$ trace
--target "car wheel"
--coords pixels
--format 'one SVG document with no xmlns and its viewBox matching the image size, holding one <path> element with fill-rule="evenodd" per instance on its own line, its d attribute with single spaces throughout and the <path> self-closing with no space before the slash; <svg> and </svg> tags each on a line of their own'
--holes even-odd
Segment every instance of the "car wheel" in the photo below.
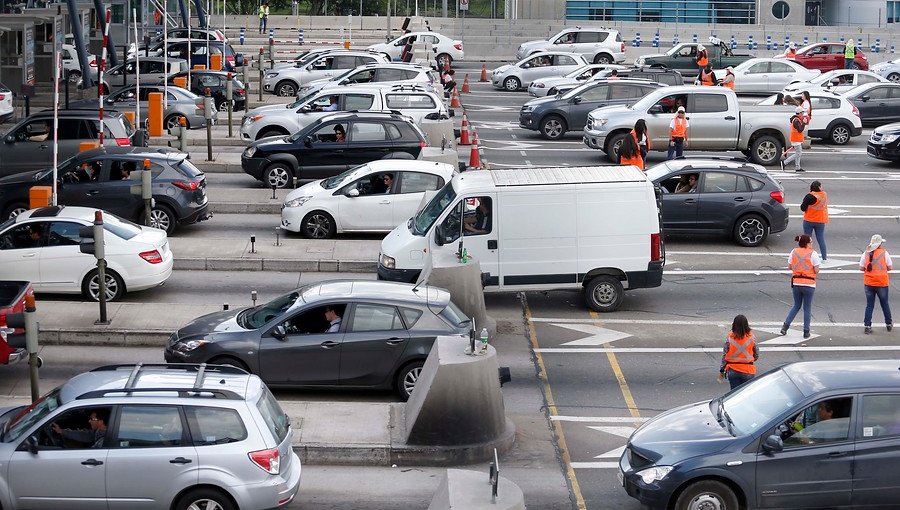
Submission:
<svg viewBox="0 0 900 510">
<path fill-rule="evenodd" d="M 125 286 L 121 277 L 114 271 L 107 268 L 105 272 L 106 287 L 106 298 L 108 302 L 117 301 L 125 294 Z M 97 269 L 92 269 L 85 277 L 82 284 L 82 295 L 86 298 L 92 301 L 99 301 L 99 287 L 100 283 L 99 274 Z"/>
<path fill-rule="evenodd" d="M 614 61 L 613 60 L 611 56 L 607 54 L 599 54 L 594 57 L 593 62 L 595 64 L 610 64 Z"/>
<path fill-rule="evenodd" d="M 220 365 L 234 367 L 245 371 L 250 373 L 249 368 L 240 360 L 236 358 L 229 356 L 220 356 L 207 361 L 208 364 Z"/>
<path fill-rule="evenodd" d="M 440 71 L 444 70 L 445 63 L 448 65 L 452 65 L 452 57 L 445 53 L 442 53 L 437 56 L 436 62 Z"/>
<path fill-rule="evenodd" d="M 218 490 L 206 488 L 199 488 L 188 492 L 180 498 L 175 506 L 175 510 L 238 510 L 230 498 Z"/>
<path fill-rule="evenodd" d="M 276 95 L 283 97 L 291 97 L 296 96 L 297 90 L 297 86 L 293 82 L 287 81 L 282 81 L 277 84 L 275 88 Z"/>
<path fill-rule="evenodd" d="M 18 202 L 19 203 L 14 203 L 7 207 L 3 215 L 4 218 L 9 219 L 13 218 L 26 211 L 29 209 L 28 205 L 24 203 Z"/>
<path fill-rule="evenodd" d="M 77 84 L 81 79 L 82 75 L 81 71 L 73 70 L 68 72 L 67 77 L 68 75 L 68 81 L 73 84 Z"/>
<path fill-rule="evenodd" d="M 751 214 L 742 217 L 736 222 L 733 233 L 734 239 L 739 245 L 747 247 L 755 247 L 761 245 L 767 238 L 769 234 L 769 226 L 764 218 L 755 214 Z"/>
<path fill-rule="evenodd" d="M 325 239 L 333 237 L 336 231 L 336 227 L 333 217 L 327 213 L 322 211 L 312 211 L 305 216 L 301 223 L 301 233 L 304 237 L 312 239 Z"/>
<path fill-rule="evenodd" d="M 845 124 L 838 124 L 833 126 L 828 135 L 828 140 L 832 143 L 838 145 L 844 145 L 848 143 L 851 137 L 851 130 L 849 126 Z"/>
<path fill-rule="evenodd" d="M 618 163 L 618 153 L 622 143 L 627 133 L 622 133 L 615 135 L 608 138 L 606 144 L 604 151 L 605 151 L 608 159 L 613 163 Z"/>
<path fill-rule="evenodd" d="M 180 119 L 183 118 L 185 119 L 185 127 L 189 129 L 190 127 L 189 123 L 187 122 L 187 118 L 182 115 L 178 114 L 173 114 L 165 119 L 165 126 L 168 131 L 172 129 L 180 126 Z"/>
<path fill-rule="evenodd" d="M 602 275 L 593 278 L 585 285 L 585 297 L 589 307 L 596 312 L 611 312 L 617 310 L 624 299 L 624 289 L 621 283 L 617 278 L 607 275 Z"/>
<path fill-rule="evenodd" d="M 549 140 L 558 140 L 562 138 L 566 132 L 567 129 L 565 120 L 558 115 L 550 115 L 542 120 L 540 131 L 543 137 Z"/>
<path fill-rule="evenodd" d="M 404 366 L 398 373 L 396 380 L 396 390 L 403 402 L 407 401 L 410 397 L 420 377 L 424 363 L 421 361 L 415 361 Z"/>
<path fill-rule="evenodd" d="M 773 136 L 769 135 L 764 135 L 757 138 L 751 143 L 750 154 L 752 162 L 765 166 L 773 165 L 780 159 L 783 149 L 781 142 Z"/>
<path fill-rule="evenodd" d="M 219 99 L 216 104 L 216 108 L 218 111 L 225 112 L 227 108 L 227 104 L 230 102 L 227 100 L 223 97 L 223 98 Z"/>
<path fill-rule="evenodd" d="M 860 67 L 858 63 L 854 62 L 852 62 L 850 68 L 852 70 L 860 70 Z"/>
<path fill-rule="evenodd" d="M 513 77 L 509 77 L 504 80 L 503 84 L 505 89 L 509 91 L 517 91 L 521 88 L 521 83 L 518 78 Z"/>
<path fill-rule="evenodd" d="M 166 231 L 167 235 L 171 235 L 175 230 L 177 226 L 177 219 L 171 208 L 165 205 L 159 204 L 151 209 L 150 214 L 150 226 L 156 228 Z"/>
<path fill-rule="evenodd" d="M 893 72 L 895 73 L 890 73 L 887 77 L 888 80 L 892 82 L 900 82 L 900 73 L 899 73 Z"/>
<path fill-rule="evenodd" d="M 688 486 L 679 496 L 675 504 L 675 510 L 736 510 L 740 507 L 737 498 L 732 490 L 727 486 L 720 482 L 712 480 L 702 480 Z"/>
<path fill-rule="evenodd" d="M 268 129 L 263 131 L 257 136 L 257 140 L 268 137 L 277 136 L 285 136 L 288 134 L 283 131 L 278 129 Z"/>
<path fill-rule="evenodd" d="M 267 168 L 264 174 L 264 182 L 268 188 L 274 187 L 280 189 L 287 187 L 292 178 L 292 169 L 287 165 L 283 163 L 274 163 Z"/>
</svg>

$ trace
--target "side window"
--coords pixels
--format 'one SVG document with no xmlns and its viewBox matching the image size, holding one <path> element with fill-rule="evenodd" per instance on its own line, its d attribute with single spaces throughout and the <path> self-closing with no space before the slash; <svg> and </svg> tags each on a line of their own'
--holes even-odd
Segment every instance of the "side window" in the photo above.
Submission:
<svg viewBox="0 0 900 510">
<path fill-rule="evenodd" d="M 572 32 L 566 32 L 559 37 L 553 41 L 553 44 L 570 44 L 576 42 L 576 33 Z"/>
<path fill-rule="evenodd" d="M 378 69 L 376 81 L 380 82 L 391 81 L 402 81 L 406 79 L 405 72 L 399 69 L 385 68 L 387 69 Z"/>
<path fill-rule="evenodd" d="M 145 63 L 143 61 L 141 66 L 146 69 L 142 72 L 151 73 L 165 73 L 165 69 L 164 62 L 160 61 L 149 61 Z"/>
<path fill-rule="evenodd" d="M 213 75 L 209 75 L 201 74 L 198 80 L 200 87 L 215 87 L 219 85 L 219 80 L 217 76 Z"/>
<path fill-rule="evenodd" d="M 463 226 L 465 236 L 480 235 L 489 234 L 492 230 L 492 201 L 490 197 L 477 197 L 475 200 L 475 206 L 474 211 L 467 211 L 464 217 Z"/>
<path fill-rule="evenodd" d="M 195 446 L 201 446 L 223 444 L 242 441 L 247 438 L 247 432 L 239 415 L 234 409 L 206 407 L 197 407 L 191 406 L 184 409 L 188 423 L 192 441 Z"/>
<path fill-rule="evenodd" d="M 346 140 L 346 125 L 339 123 L 334 124 L 328 123 L 323 125 L 311 135 L 314 143 L 342 142 Z"/>
<path fill-rule="evenodd" d="M 382 141 L 388 140 L 383 124 L 376 122 L 352 122 L 348 139 L 352 142 L 359 142 Z"/>
<path fill-rule="evenodd" d="M 87 449 L 108 447 L 107 438 L 107 427 L 111 413 L 111 407 L 103 406 L 71 409 L 61 414 L 37 431 L 38 445 L 43 449 Z"/>
<path fill-rule="evenodd" d="M 868 96 L 870 100 L 879 99 L 888 99 L 890 95 L 890 89 L 887 87 L 875 87 L 864 93 L 863 96 Z"/>
<path fill-rule="evenodd" d="M 389 193 L 391 184 L 394 180 L 394 173 L 386 172 L 388 173 L 374 173 L 359 179 L 345 186 L 340 192 L 346 193 L 353 189 L 357 190 L 360 196 L 380 195 L 381 194 Z"/>
<path fill-rule="evenodd" d="M 345 105 L 344 103 L 344 110 L 365 110 L 370 109 L 374 101 L 374 96 L 370 95 L 348 94 L 344 96 Z"/>
<path fill-rule="evenodd" d="M 659 185 L 663 193 L 674 193 L 678 194 L 685 193 L 692 193 L 696 192 L 697 182 L 699 178 L 699 174 L 693 173 L 686 173 L 684 174 L 674 175 L 660 182 Z"/>
<path fill-rule="evenodd" d="M 399 128 L 394 124 L 390 123 L 385 125 L 388 137 L 392 140 L 397 140 L 401 139 L 402 135 Z"/>
<path fill-rule="evenodd" d="M 422 310 L 400 307 L 400 311 L 403 318 L 406 324 L 407 329 L 412 329 L 423 314 Z"/>
<path fill-rule="evenodd" d="M 850 416 L 852 416 L 852 397 L 842 397 L 820 401 L 810 406 L 797 415 L 788 419 L 779 429 L 786 448 L 843 441 L 849 439 L 850 425 Z"/>
<path fill-rule="evenodd" d="M 356 67 L 356 57 L 352 56 L 339 56 L 334 58 L 332 65 L 332 69 L 351 69 Z"/>
<path fill-rule="evenodd" d="M 831 109 L 835 107 L 830 98 L 820 97 L 811 97 L 811 104 L 814 111 L 826 109 Z M 839 105 L 839 100 L 836 100 L 838 103 Z"/>
<path fill-rule="evenodd" d="M 608 34 L 598 32 L 590 31 L 582 31 L 577 34 L 576 43 L 593 43 L 600 42 L 606 37 L 600 38 Z"/>
<path fill-rule="evenodd" d="M 655 109 L 661 111 L 661 113 L 670 113 L 674 114 L 679 106 L 687 106 L 687 94 L 673 94 L 662 98 L 650 109 Z"/>
<path fill-rule="evenodd" d="M 858 74 L 857 77 L 857 84 L 862 84 L 871 83 L 879 81 L 876 77 L 863 74 Z"/>
<path fill-rule="evenodd" d="M 762 74 L 768 72 L 769 64 L 768 62 L 759 62 L 749 67 L 747 71 L 748 74 Z"/>
<path fill-rule="evenodd" d="M 791 73 L 795 72 L 794 68 L 787 64 L 780 62 L 770 62 L 770 72 L 775 73 Z"/>
<path fill-rule="evenodd" d="M 338 331 L 346 306 L 345 304 L 333 304 L 335 305 L 320 306 L 297 313 L 282 323 L 288 335 L 309 334 L 315 334 Z M 333 324 L 339 326 L 331 331 Z"/>
<path fill-rule="evenodd" d="M 60 246 L 76 246 L 80 244 L 79 228 L 83 225 L 71 222 L 65 222 L 55 221 L 50 224 L 49 237 L 47 244 L 49 247 Z"/>
<path fill-rule="evenodd" d="M 16 132 L 16 140 L 21 141 L 42 142 L 47 141 L 50 136 L 52 127 L 51 120 L 34 120 L 26 124 Z M 62 127 L 62 119 L 60 119 L 60 127 Z"/>
<path fill-rule="evenodd" d="M 868 438 L 900 435 L 900 395 L 865 395 L 862 400 L 862 420 L 859 426 L 858 438 Z"/>
<path fill-rule="evenodd" d="M 430 95 L 424 94 L 414 94 L 410 93 L 396 94 L 386 94 L 386 103 L 388 109 L 434 109 L 436 106 L 435 102 Z"/>
<path fill-rule="evenodd" d="M 439 176 L 432 174 L 417 172 L 402 172 L 399 193 L 418 193 L 427 191 L 438 190 L 443 186 L 443 179 Z"/>
<path fill-rule="evenodd" d="M 124 103 L 131 102 L 135 100 L 135 93 L 134 89 L 127 89 L 112 96 L 111 97 L 113 103 Z M 147 88 L 141 87 L 141 95 L 144 101 L 145 100 L 149 92 Z"/>
<path fill-rule="evenodd" d="M 0 250 L 9 250 L 39 248 L 46 245 L 46 236 L 47 224 L 42 222 L 16 226 L 6 231 L 0 238 Z"/>
<path fill-rule="evenodd" d="M 737 176 L 735 174 L 715 172 L 705 172 L 701 188 L 701 192 L 706 193 L 720 193 L 737 192 Z"/>
<path fill-rule="evenodd" d="M 84 134 L 83 127 L 83 121 L 80 119 L 58 119 L 59 125 L 58 123 L 59 130 L 57 135 L 59 140 L 75 140 L 82 139 L 82 135 Z"/>
<path fill-rule="evenodd" d="M 581 96 L 584 101 L 603 101 L 608 99 L 609 93 L 609 87 L 606 85 L 599 85 L 583 92 Z"/>
<path fill-rule="evenodd" d="M 374 58 L 366 56 L 359 56 L 355 57 L 355 65 L 354 67 L 371 64 L 376 62 Z"/>
<path fill-rule="evenodd" d="M 398 313 L 394 306 L 385 305 L 367 304 L 362 303 L 355 306 L 350 332 L 384 331 L 405 329 Z"/>
<path fill-rule="evenodd" d="M 347 79 L 348 82 L 353 83 L 367 83 L 373 80 L 376 74 L 375 70 L 370 69 L 354 73 L 349 77 Z"/>
<path fill-rule="evenodd" d="M 128 62 L 121 68 L 120 69 L 118 74 L 122 74 L 121 71 L 124 70 L 124 73 L 130 75 L 134 75 L 136 72 L 137 67 L 135 62 Z"/>
<path fill-rule="evenodd" d="M 709 113 L 728 112 L 728 106 L 727 97 L 722 94 L 696 94 L 694 97 L 694 106 L 691 113 Z"/>
<path fill-rule="evenodd" d="M 554 65 L 561 66 L 573 66 L 577 65 L 575 59 L 566 55 L 559 55 L 554 57 Z"/>
<path fill-rule="evenodd" d="M 748 178 L 750 189 L 750 190 L 755 192 L 760 190 L 765 186 L 765 182 L 752 178 Z"/>
<path fill-rule="evenodd" d="M 642 97 L 644 88 L 632 85 L 614 84 L 610 86 L 610 93 L 609 97 L 611 100 L 634 99 Z"/>
<path fill-rule="evenodd" d="M 184 430 L 181 415 L 177 406 L 138 405 L 126 405 L 121 408 L 115 441 L 111 444 L 114 448 L 174 447 L 184 445 Z"/>
<path fill-rule="evenodd" d="M 403 72 L 406 80 L 414 80 L 419 76 L 419 72 L 418 71 L 410 70 L 404 70 Z"/>
</svg>

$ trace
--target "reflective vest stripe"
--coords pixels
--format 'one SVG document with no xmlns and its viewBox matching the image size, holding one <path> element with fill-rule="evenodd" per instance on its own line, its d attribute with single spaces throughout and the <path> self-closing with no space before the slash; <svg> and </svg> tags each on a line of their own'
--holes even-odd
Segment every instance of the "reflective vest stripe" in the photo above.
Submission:
<svg viewBox="0 0 900 510">
<path fill-rule="evenodd" d="M 889 271 L 886 259 L 886 251 L 882 248 L 877 248 L 874 251 L 869 253 L 869 257 L 871 269 L 864 272 L 864 285 L 879 287 L 885 287 L 889 285 Z"/>
<path fill-rule="evenodd" d="M 733 333 L 729 333 L 727 339 L 728 349 L 724 358 L 726 369 L 749 374 L 755 374 L 754 357 L 753 350 L 755 343 L 755 336 L 751 333 L 741 339 L 736 339 Z"/>
<path fill-rule="evenodd" d="M 808 207 L 804 214 L 804 220 L 806 221 L 818 223 L 827 223 L 828 221 L 827 196 L 825 192 L 810 192 L 817 200 L 816 202 Z"/>
<path fill-rule="evenodd" d="M 800 248 L 796 248 L 791 252 L 790 265 L 792 272 L 792 279 L 797 279 L 806 280 L 806 284 L 810 282 L 815 283 L 816 279 L 816 275 L 812 259 L 812 249 L 808 248 L 804 249 Z"/>
<path fill-rule="evenodd" d="M 674 127 L 671 131 L 671 136 L 685 138 L 687 131 L 687 120 L 676 117 L 674 120 Z"/>
</svg>

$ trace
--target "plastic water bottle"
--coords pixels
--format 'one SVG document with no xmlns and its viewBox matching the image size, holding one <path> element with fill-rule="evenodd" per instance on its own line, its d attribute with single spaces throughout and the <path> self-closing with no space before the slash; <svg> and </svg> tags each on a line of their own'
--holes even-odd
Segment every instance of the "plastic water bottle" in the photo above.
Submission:
<svg viewBox="0 0 900 510">
<path fill-rule="evenodd" d="M 483 328 L 480 334 L 480 353 L 483 354 L 487 352 L 488 340 L 489 335 L 487 329 Z"/>
</svg>

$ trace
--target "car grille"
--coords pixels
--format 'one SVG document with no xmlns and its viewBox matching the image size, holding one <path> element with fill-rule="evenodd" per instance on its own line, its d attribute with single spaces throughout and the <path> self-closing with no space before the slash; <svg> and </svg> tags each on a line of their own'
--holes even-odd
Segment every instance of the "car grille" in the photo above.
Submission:
<svg viewBox="0 0 900 510">
<path fill-rule="evenodd" d="M 589 130 L 593 128 L 593 119 L 590 117 L 588 117 L 586 128 L 587 129 Z"/>
</svg>

